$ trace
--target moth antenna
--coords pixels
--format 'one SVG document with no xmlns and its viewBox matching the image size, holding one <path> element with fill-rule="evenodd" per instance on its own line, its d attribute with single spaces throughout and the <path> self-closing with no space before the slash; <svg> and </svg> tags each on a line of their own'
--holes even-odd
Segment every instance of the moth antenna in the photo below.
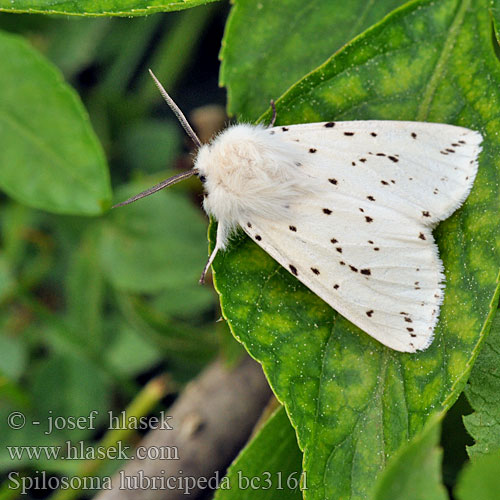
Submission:
<svg viewBox="0 0 500 500">
<path fill-rule="evenodd" d="M 269 125 L 269 128 L 272 128 L 274 125 L 276 120 L 277 114 L 275 103 L 273 99 L 270 100 L 270 105 L 272 109 L 273 114 Z"/>
<path fill-rule="evenodd" d="M 111 208 L 115 208 L 127 205 L 152 194 L 169 186 L 177 183 L 192 176 L 197 174 L 197 169 L 192 169 L 178 174 L 165 180 L 146 190 L 134 196 L 123 202 L 116 204 Z"/>
<path fill-rule="evenodd" d="M 149 72 L 164 99 L 173 112 L 188 135 L 193 141 L 197 148 L 201 148 L 202 144 L 200 140 L 192 128 L 185 116 L 180 109 L 166 91 L 154 74 L 150 68 Z"/>
</svg>

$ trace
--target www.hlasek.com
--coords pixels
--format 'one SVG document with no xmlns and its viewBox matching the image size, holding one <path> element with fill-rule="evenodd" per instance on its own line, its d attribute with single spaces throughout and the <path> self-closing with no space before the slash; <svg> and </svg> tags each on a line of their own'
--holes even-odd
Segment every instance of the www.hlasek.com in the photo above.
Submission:
<svg viewBox="0 0 500 500">
<path fill-rule="evenodd" d="M 122 441 L 118 441 L 114 446 L 98 446 L 86 445 L 82 440 L 75 443 L 68 440 L 63 445 L 41 446 L 43 445 L 31 446 L 6 446 L 11 461 L 24 459 L 35 460 L 43 459 L 52 460 L 60 459 L 65 460 L 127 460 L 131 459 L 146 460 L 179 460 L 179 454 L 177 446 L 140 446 L 136 448 L 134 453 L 132 454 L 130 446 L 123 445 Z"/>
<path fill-rule="evenodd" d="M 177 475 L 168 475 L 165 470 L 161 470 L 159 476 L 147 476 L 142 469 L 133 475 L 127 475 L 122 469 L 114 480 L 119 482 L 117 486 L 110 476 L 98 477 L 99 476 L 75 477 L 62 476 L 57 477 L 48 475 L 45 471 L 35 471 L 35 476 L 30 477 L 22 476 L 17 472 L 12 472 L 8 474 L 9 489 L 17 489 L 21 495 L 25 495 L 31 490 L 49 489 L 102 490 L 110 490 L 114 488 L 121 490 L 181 490 L 185 496 L 196 490 L 234 489 L 243 490 L 287 490 L 291 491 L 307 489 L 305 473 L 293 472 L 287 475 L 280 472 L 273 472 L 265 471 L 257 476 L 248 477 L 241 471 L 237 471 L 236 475 L 220 477 L 219 471 L 209 478 L 205 477 L 184 476 L 182 470 L 177 471 Z"/>
</svg>

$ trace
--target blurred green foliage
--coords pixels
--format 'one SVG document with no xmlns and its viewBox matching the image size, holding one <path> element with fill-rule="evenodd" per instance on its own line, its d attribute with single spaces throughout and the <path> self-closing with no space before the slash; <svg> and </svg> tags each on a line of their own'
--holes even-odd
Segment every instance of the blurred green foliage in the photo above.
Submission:
<svg viewBox="0 0 500 500">
<path fill-rule="evenodd" d="M 179 125 L 164 105 L 151 79 L 142 77 L 150 64 L 175 96 L 208 25 L 213 22 L 216 9 L 208 8 L 132 20 L 50 18 L 41 16 L 0 15 L 0 49 L 2 53 L 0 84 L 0 184 L 11 197 L 2 196 L 0 216 L 0 420 L 1 424 L 0 469 L 4 474 L 14 467 L 7 445 L 55 445 L 67 440 L 85 439 L 91 444 L 98 436 L 95 430 L 56 430 L 48 436 L 32 425 L 16 431 L 5 425 L 9 412 L 22 410 L 29 420 L 45 422 L 48 415 L 86 415 L 96 409 L 99 433 L 109 410 L 119 413 L 140 391 L 145 381 L 159 374 L 168 373 L 172 392 L 188 381 L 220 350 L 220 337 L 229 337 L 224 323 L 217 324 L 217 297 L 211 286 L 200 287 L 197 280 L 207 257 L 206 218 L 199 205 L 200 188 L 193 182 L 121 210 L 108 212 L 111 196 L 108 167 L 116 190 L 117 201 L 167 176 L 190 161 Z M 74 462 L 40 458 L 15 461 L 18 470 L 44 469 L 52 473 L 76 472 Z M 202 81 L 190 88 L 190 93 L 205 93 Z M 176 57 L 180 41 L 189 40 L 182 45 L 182 57 Z M 202 100 L 186 100 L 191 108 Z M 83 104 L 68 82 L 80 92 Z"/>
<path fill-rule="evenodd" d="M 330 119 L 402 118 L 456 123 L 481 130 L 486 138 L 478 180 L 464 209 L 436 230 L 450 283 L 436 342 L 425 354 L 400 356 L 376 344 L 316 298 L 247 239 L 240 237 L 215 267 L 219 292 L 234 334 L 263 365 L 271 385 L 284 405 L 262 427 L 229 470 L 229 477 L 269 474 L 300 477 L 304 466 L 306 498 L 446 498 L 440 467 L 443 456 L 446 486 L 453 491 L 459 473 L 457 498 L 485 498 L 496 488 L 499 400 L 494 378 L 499 361 L 498 331 L 484 341 L 498 303 L 498 194 L 499 190 L 498 93 L 498 33 L 500 0 L 472 0 L 346 2 L 326 0 L 316 2 L 235 0 L 222 42 L 220 82 L 228 87 L 230 111 L 247 120 L 259 118 L 270 98 L 278 98 L 278 121 L 288 123 Z M 190 180 L 137 204 L 110 212 L 112 184 L 115 203 L 189 165 L 190 159 L 183 134 L 146 73 L 149 66 L 183 108 L 189 110 L 201 104 L 221 100 L 216 87 L 216 57 L 227 12 L 222 3 L 200 0 L 164 2 L 160 0 L 53 2 L 39 0 L 36 12 L 65 13 L 86 19 L 0 13 L 0 187 L 3 191 L 0 218 L 0 473 L 14 469 L 7 445 L 59 445 L 67 439 L 98 443 L 108 409 L 116 413 L 144 395 L 144 383 L 166 372 L 173 390 L 179 391 L 218 353 L 234 359 L 240 352 L 225 323 L 215 323 L 219 309 L 213 288 L 198 286 L 197 279 L 207 256 L 206 229 L 199 186 Z M 29 425 L 15 431 L 4 424 L 11 411 L 23 411 L 29 420 L 44 420 L 49 415 L 84 415 L 98 411 L 97 430 L 56 430 L 50 436 Z M 15 461 L 15 469 L 27 474 L 42 469 L 54 474 L 81 474 L 75 461 L 25 457 Z M 444 415 L 462 390 L 477 356 L 470 385 L 466 392 L 475 412 L 464 421 L 477 442 L 470 450 L 486 457 L 460 472 L 469 436 L 460 420 L 470 410 L 462 397 L 445 419 Z M 298 486 L 290 493 L 273 485 L 270 490 L 220 491 L 217 498 L 301 498 Z M 0 0 L 0 11 L 33 12 L 33 2 Z M 132 19 L 109 18 L 181 9 L 188 10 Z M 146 414 L 169 403 L 152 398 L 142 409 Z M 255 308 L 254 296 L 264 298 L 261 309 Z M 482 342 L 488 347 L 478 356 Z"/>
</svg>

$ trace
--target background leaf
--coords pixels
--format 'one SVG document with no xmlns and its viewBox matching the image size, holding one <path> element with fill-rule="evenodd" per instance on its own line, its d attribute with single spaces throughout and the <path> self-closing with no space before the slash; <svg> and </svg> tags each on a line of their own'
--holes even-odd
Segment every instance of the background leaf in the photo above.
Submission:
<svg viewBox="0 0 500 500">
<path fill-rule="evenodd" d="M 396 499 L 407 500 L 447 500 L 448 496 L 441 479 L 441 470 L 442 450 L 438 448 L 440 425 L 440 419 L 438 415 L 428 421 L 421 433 L 417 434 L 389 463 L 387 467 L 380 476 L 375 489 L 374 500 Z"/>
<path fill-rule="evenodd" d="M 93 0 L 63 1 L 55 3 L 50 0 L 36 0 L 35 2 L 31 0 L 0 0 L 0 11 L 22 13 L 62 14 L 69 15 L 94 16 L 138 16 L 152 14 L 158 12 L 164 12 L 181 10 L 206 4 L 217 0 L 134 0 L 130 1 L 122 0 Z"/>
<path fill-rule="evenodd" d="M 240 120 L 255 120 L 267 107 L 271 99 L 276 99 L 297 80 L 320 64 L 343 45 L 395 8 L 403 4 L 404 0 L 379 0 L 372 2 L 361 0 L 351 0 L 347 2 L 339 0 L 322 0 L 313 2 L 272 0 L 258 3 L 251 0 L 235 0 L 226 26 L 221 55 L 222 62 L 220 76 L 221 85 L 226 85 L 228 92 L 228 110 L 230 114 L 237 113 Z"/>
<path fill-rule="evenodd" d="M 273 500 L 277 499 L 296 500 L 302 499 L 302 494 L 300 488 L 302 454 L 298 448 L 295 433 L 289 421 L 284 408 L 280 407 L 262 426 L 229 468 L 227 474 L 230 488 L 226 489 L 219 489 L 214 496 L 214 500 L 229 500 L 233 499 L 242 500 Z M 253 479 L 253 483 L 256 487 L 251 487 L 249 481 Z"/>
<path fill-rule="evenodd" d="M 456 488 L 454 492 L 457 500 L 497 500 L 500 489 L 500 451 L 487 455 L 481 456 L 465 467 L 461 474 Z"/>
<path fill-rule="evenodd" d="M 102 267 L 109 280 L 120 290 L 149 293 L 167 289 L 173 294 L 177 292 L 177 288 L 191 282 L 193 287 L 199 287 L 198 280 L 206 258 L 206 248 L 203 243 L 206 237 L 205 223 L 202 214 L 183 197 L 179 196 L 174 190 L 169 190 L 168 194 L 164 192 L 134 204 L 112 212 L 103 228 L 100 251 Z M 136 184 L 118 192 L 116 199 L 125 200 L 133 193 L 140 192 L 144 186 Z"/>
<path fill-rule="evenodd" d="M 402 354 L 383 347 L 340 316 L 298 282 L 247 238 L 242 237 L 214 263 L 216 283 L 224 312 L 235 335 L 262 364 L 276 396 L 286 405 L 305 455 L 304 467 L 309 479 L 306 498 L 366 498 L 388 458 L 423 428 L 430 414 L 452 405 L 463 387 L 488 322 L 493 297 L 498 293 L 496 280 L 499 258 L 499 229 L 496 215 L 499 210 L 499 94 L 500 70 L 492 45 L 491 26 L 487 1 L 447 0 L 439 2 L 420 1 L 407 4 L 350 44 L 288 91 L 277 103 L 278 120 L 281 124 L 350 119 L 404 119 L 454 123 L 481 131 L 485 136 L 478 177 L 465 205 L 434 231 L 446 270 L 447 288 L 434 343 L 425 353 Z"/>
<path fill-rule="evenodd" d="M 472 370 L 469 382 L 465 390 L 468 399 L 475 412 L 464 417 L 464 423 L 468 431 L 475 440 L 475 445 L 467 447 L 468 452 L 471 457 L 489 453 L 500 448 L 500 354 L 498 350 L 500 345 L 500 316 L 498 312 L 493 320 L 490 332 Z"/>
<path fill-rule="evenodd" d="M 0 76 L 0 187 L 17 200 L 30 206 L 59 213 L 89 215 L 98 215 L 109 207 L 111 195 L 107 166 L 101 147 L 90 125 L 88 116 L 77 95 L 63 80 L 58 70 L 35 51 L 20 37 L 0 32 L 0 52 L 2 56 L 2 69 Z"/>
</svg>

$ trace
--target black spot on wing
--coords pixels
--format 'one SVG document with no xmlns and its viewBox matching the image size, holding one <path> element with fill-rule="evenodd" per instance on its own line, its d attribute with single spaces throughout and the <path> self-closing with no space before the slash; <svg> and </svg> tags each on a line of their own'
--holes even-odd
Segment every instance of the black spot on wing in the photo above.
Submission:
<svg viewBox="0 0 500 500">
<path fill-rule="evenodd" d="M 333 238 L 330 240 L 332 244 L 335 244 L 339 241 L 335 238 Z"/>
<path fill-rule="evenodd" d="M 426 239 L 425 235 L 421 232 L 420 234 L 419 232 L 419 239 L 423 240 L 427 240 Z"/>
<path fill-rule="evenodd" d="M 344 135 L 347 136 L 353 136 L 354 134 L 354 132 L 344 132 Z"/>
<path fill-rule="evenodd" d="M 315 275 L 319 275 L 320 273 L 320 271 L 316 268 L 312 268 L 311 266 L 311 270 Z"/>
<path fill-rule="evenodd" d="M 262 239 L 263 238 L 259 235 L 256 235 L 255 238 L 257 241 L 261 241 Z"/>
<path fill-rule="evenodd" d="M 340 285 L 336 284 L 332 287 L 336 290 L 340 287 L 338 286 Z"/>
<path fill-rule="evenodd" d="M 369 223 L 373 222 L 373 218 L 368 216 L 365 216 L 365 219 L 367 223 Z"/>
<path fill-rule="evenodd" d="M 415 139 L 417 138 L 417 134 L 414 132 L 412 132 L 411 135 L 412 138 Z"/>
<path fill-rule="evenodd" d="M 289 267 L 290 271 L 296 276 L 298 276 L 298 272 L 295 266 L 294 266 L 290 264 Z"/>
<path fill-rule="evenodd" d="M 330 215 L 332 212 L 333 211 L 327 208 L 323 208 L 323 213 L 327 214 L 325 215 Z"/>
<path fill-rule="evenodd" d="M 360 273 L 364 275 L 369 276 L 371 275 L 371 270 L 367 268 L 363 269 L 361 269 Z"/>
<path fill-rule="evenodd" d="M 328 179 L 331 184 L 335 185 L 339 184 L 338 183 L 337 179 L 331 178 L 329 179 Z"/>
<path fill-rule="evenodd" d="M 375 201 L 376 201 L 374 197 L 370 195 L 366 197 L 368 198 L 367 199 L 374 202 Z"/>
<path fill-rule="evenodd" d="M 374 312 L 373 310 L 368 310 L 367 312 L 366 310 L 366 314 L 368 317 L 372 317 L 372 316 Z"/>
<path fill-rule="evenodd" d="M 324 127 L 329 128 L 331 128 L 335 126 L 335 123 L 333 122 L 328 122 L 324 124 Z"/>
<path fill-rule="evenodd" d="M 309 153 L 313 153 L 317 152 L 317 149 L 315 148 L 310 148 L 309 151 Z"/>
<path fill-rule="evenodd" d="M 290 231 L 295 232 L 297 231 L 297 228 L 294 226 L 290 225 L 289 228 Z"/>
</svg>

